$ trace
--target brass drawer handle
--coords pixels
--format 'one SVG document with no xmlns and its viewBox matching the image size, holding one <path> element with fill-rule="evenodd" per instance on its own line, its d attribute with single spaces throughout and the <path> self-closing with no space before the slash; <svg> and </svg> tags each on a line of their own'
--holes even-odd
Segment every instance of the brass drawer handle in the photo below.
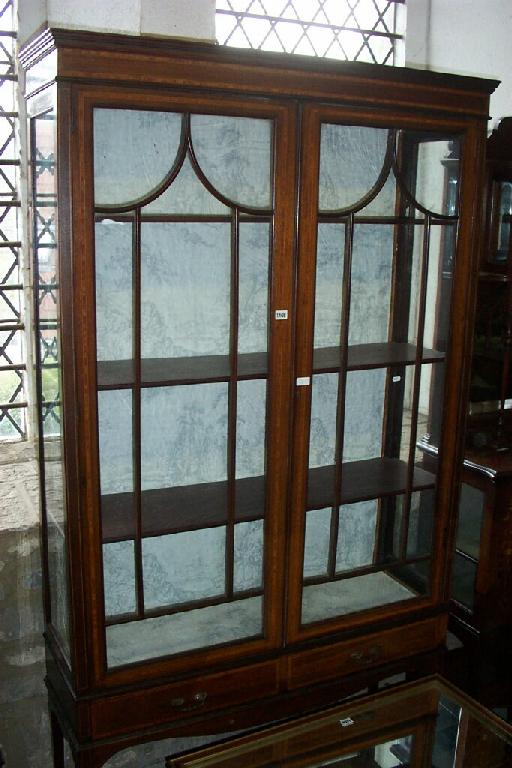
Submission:
<svg viewBox="0 0 512 768">
<path fill-rule="evenodd" d="M 355 651 L 350 654 L 350 659 L 359 663 L 364 664 L 368 664 L 372 663 L 381 657 L 383 652 L 383 647 L 380 645 L 376 645 L 371 647 L 366 651 L 358 650 L 360 651 Z"/>
<path fill-rule="evenodd" d="M 182 697 L 171 699 L 171 706 L 180 711 L 192 711 L 201 708 L 205 704 L 207 697 L 207 692 L 202 691 L 196 693 L 188 700 Z"/>
</svg>

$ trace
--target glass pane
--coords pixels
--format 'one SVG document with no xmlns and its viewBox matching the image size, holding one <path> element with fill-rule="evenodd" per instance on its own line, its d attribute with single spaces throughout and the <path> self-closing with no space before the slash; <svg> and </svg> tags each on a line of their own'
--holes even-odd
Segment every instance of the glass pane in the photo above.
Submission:
<svg viewBox="0 0 512 768">
<path fill-rule="evenodd" d="M 255 379 L 237 383 L 237 413 L 236 478 L 243 478 L 263 475 L 265 471 L 265 437 L 266 397 L 267 383 L 265 379 Z"/>
<path fill-rule="evenodd" d="M 336 554 L 336 571 L 340 572 L 370 565 L 374 562 L 375 555 L 378 514 L 378 503 L 376 499 L 347 505 L 343 505 L 340 509 L 339 526 Z"/>
<path fill-rule="evenodd" d="M 460 142 L 457 137 L 443 137 L 410 131 L 403 131 L 400 136 L 398 156 L 400 169 L 408 189 L 418 203 L 432 213 L 444 215 L 456 215 L 458 208 L 458 196 L 457 191 L 459 171 Z"/>
<path fill-rule="evenodd" d="M 202 171 L 212 186 L 222 195 L 231 201 L 254 208 L 269 208 L 272 204 L 271 180 L 272 164 L 272 122 L 268 120 L 240 117 L 209 115 L 191 115 L 191 136 L 196 157 Z"/>
<path fill-rule="evenodd" d="M 498 183 L 494 182 L 497 189 L 498 207 L 497 238 L 496 253 L 491 255 L 491 260 L 500 263 L 504 262 L 509 258 L 512 214 L 512 183 L 508 181 L 503 181 Z"/>
<path fill-rule="evenodd" d="M 234 539 L 234 592 L 242 592 L 248 590 L 261 590 L 263 586 L 263 569 L 264 525 L 262 520 L 247 522 L 235 524 Z"/>
<path fill-rule="evenodd" d="M 271 229 L 267 222 L 251 223 L 241 221 L 240 225 L 239 242 L 239 312 L 238 349 L 240 354 L 256 352 L 266 352 L 267 347 L 270 246 Z"/>
<path fill-rule="evenodd" d="M 361 216 L 385 216 L 387 217 L 396 215 L 397 198 L 398 190 L 396 178 L 391 170 L 387 179 L 379 193 L 370 201 L 368 205 L 363 208 L 360 213 Z"/>
<path fill-rule="evenodd" d="M 382 456 L 382 435 L 384 412 L 386 370 L 381 368 L 368 370 L 352 371 L 347 372 L 345 402 L 345 426 L 343 448 L 343 461 L 348 462 L 365 460 Z"/>
<path fill-rule="evenodd" d="M 509 282 L 502 283 L 494 281 L 480 280 L 478 286 L 477 309 L 475 321 L 474 342 L 470 391 L 470 412 L 498 411 L 503 385 L 503 365 L 505 357 L 506 337 L 502 331 L 506 327 L 509 299 Z M 496 423 L 492 423 L 485 428 L 480 424 L 471 436 L 475 446 L 484 445 L 495 438 Z M 512 397 L 512 380 L 509 379 L 504 390 L 507 400 Z"/>
<path fill-rule="evenodd" d="M 145 388 L 141 393 L 141 486 L 143 490 L 156 489 L 170 489 L 176 487 L 226 481 L 228 385 L 224 383 L 213 383 L 185 386 Z M 173 515 L 179 513 L 187 519 L 182 500 L 171 496 L 166 505 L 168 520 L 172 522 Z M 143 509 L 150 513 L 151 496 L 143 497 Z M 196 512 L 201 514 L 201 504 Z"/>
<path fill-rule="evenodd" d="M 229 347 L 231 234 L 229 225 L 222 223 L 181 223 L 146 223 L 142 225 L 141 283 L 141 335 L 142 357 L 150 359 L 190 357 L 202 355 L 227 355 Z"/>
<path fill-rule="evenodd" d="M 105 604 L 105 613 L 107 617 L 113 617 L 117 615 L 123 615 L 134 613 L 136 609 L 136 597 L 134 543 L 132 540 L 121 541 L 103 544 L 103 569 Z"/>
<path fill-rule="evenodd" d="M 409 558 L 432 554 L 433 537 L 435 514 L 435 497 L 436 495 L 434 490 L 428 490 L 411 494 L 411 502 L 409 516 L 407 555 Z"/>
<path fill-rule="evenodd" d="M 133 265 L 132 250 L 133 228 L 132 223 L 105 219 L 97 222 L 95 228 L 96 309 L 96 323 L 97 357 L 98 361 L 121 360 L 131 360 L 133 353 L 132 296 L 132 281 Z"/>
<path fill-rule="evenodd" d="M 394 231 L 392 226 L 378 225 L 356 225 L 354 232 L 349 333 L 349 344 L 376 343 L 387 341 L 390 315 L 390 303 L 393 262 Z"/>
<path fill-rule="evenodd" d="M 37 334 L 36 357 L 40 388 L 38 405 L 42 443 L 40 447 L 40 458 L 44 471 L 44 500 L 47 522 L 46 534 L 48 545 L 48 572 L 51 622 L 61 640 L 64 652 L 69 658 L 69 626 L 67 554 L 67 516 L 64 481 L 65 474 L 61 411 L 60 286 L 56 218 L 57 220 L 56 115 L 53 111 L 32 120 L 33 139 L 31 150 L 35 181 L 33 192 L 33 214 L 35 225 L 35 290 L 37 306 L 36 315 Z"/>
<path fill-rule="evenodd" d="M 132 492 L 133 487 L 132 398 L 131 390 L 98 391 L 98 413 L 100 468 L 100 486 L 102 495 Z"/>
<path fill-rule="evenodd" d="M 417 597 L 417 593 L 399 580 L 396 575 L 390 575 L 382 570 L 376 572 L 332 581 L 322 584 L 311 584 L 303 587 L 302 608 L 302 623 L 306 624 L 325 619 L 349 614 Z"/>
<path fill-rule="evenodd" d="M 316 576 L 327 575 L 331 529 L 331 518 L 332 512 L 331 508 L 323 508 L 325 509 L 311 510 L 306 513 L 306 522 L 303 573 L 304 578 Z"/>
<path fill-rule="evenodd" d="M 376 556 L 376 562 L 384 564 L 399 560 L 401 556 L 401 542 L 405 496 L 401 494 L 399 495 L 386 497 L 379 500 L 379 541 Z"/>
<path fill-rule="evenodd" d="M 425 364 L 421 366 L 418 413 L 417 442 L 423 440 L 438 446 L 441 438 L 442 424 L 442 409 L 444 394 L 444 386 L 445 364 L 440 362 L 435 364 Z M 416 451 L 416 460 L 420 460 L 424 456 L 420 449 Z"/>
<path fill-rule="evenodd" d="M 447 349 L 450 322 L 450 318 L 455 238 L 455 225 L 444 225 L 442 226 L 432 226 L 430 234 L 428 274 L 426 300 L 424 336 L 424 347 L 436 350 L 441 353 L 445 353 Z"/>
<path fill-rule="evenodd" d="M 324 224 L 318 224 L 317 245 L 315 310 L 314 343 L 315 349 L 322 348 L 339 347 L 340 343 L 342 308 L 342 289 L 345 241 L 345 224 Z M 315 367 L 320 366 L 324 360 L 317 354 L 315 358 Z"/>
<path fill-rule="evenodd" d="M 174 165 L 180 145 L 182 125 L 182 115 L 173 113 L 165 112 L 119 109 L 94 109 L 94 185 L 95 205 L 100 206 L 125 206 L 134 201 L 142 200 L 159 187 Z"/>
<path fill-rule="evenodd" d="M 309 458 L 309 467 L 320 467 L 333 464 L 335 460 L 336 432 L 336 409 L 338 385 L 338 374 L 320 374 L 312 377 L 312 395 L 310 429 Z"/>
<path fill-rule="evenodd" d="M 143 540 L 142 545 L 145 608 L 149 609 L 210 598 L 224 594 L 225 572 L 225 527 L 220 527 L 191 531 L 184 531 L 176 534 L 151 537 Z"/>
<path fill-rule="evenodd" d="M 388 130 L 361 126 L 352 126 L 336 125 L 324 123 L 321 127 L 319 190 L 319 210 L 324 211 L 352 207 L 373 189 L 383 168 L 387 148 Z"/>
<path fill-rule="evenodd" d="M 187 155 L 177 176 L 170 186 L 160 195 L 143 209 L 146 214 L 203 215 L 229 215 L 229 209 L 215 198 L 206 188 L 198 178 L 193 168 L 190 160 Z"/>
<path fill-rule="evenodd" d="M 179 653 L 239 640 L 260 635 L 262 631 L 262 598 L 257 596 L 183 612 L 114 625 L 107 626 L 107 660 L 109 667 L 122 665 L 150 659 L 171 653 Z"/>
<path fill-rule="evenodd" d="M 456 539 L 456 547 L 476 560 L 480 558 L 480 540 L 485 500 L 485 494 L 480 490 L 462 482 L 460 493 L 458 523 Z"/>
<path fill-rule="evenodd" d="M 477 564 L 455 552 L 452 565 L 451 595 L 453 599 L 472 610 L 474 609 L 475 597 L 475 589 L 477 570 Z"/>
</svg>

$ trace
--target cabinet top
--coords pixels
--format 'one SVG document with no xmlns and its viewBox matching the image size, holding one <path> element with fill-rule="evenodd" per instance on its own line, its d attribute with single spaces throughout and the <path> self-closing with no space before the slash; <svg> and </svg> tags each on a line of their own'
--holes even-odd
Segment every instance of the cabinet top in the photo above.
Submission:
<svg viewBox="0 0 512 768">
<path fill-rule="evenodd" d="M 488 98 L 500 81 L 416 69 L 260 51 L 233 48 L 209 43 L 45 28 L 20 49 L 19 59 L 27 74 L 27 97 L 51 81 L 90 81 L 143 86 L 156 86 L 204 88 L 269 97 L 305 98 L 320 101 L 331 101 L 393 107 L 399 105 L 488 118 Z"/>
</svg>

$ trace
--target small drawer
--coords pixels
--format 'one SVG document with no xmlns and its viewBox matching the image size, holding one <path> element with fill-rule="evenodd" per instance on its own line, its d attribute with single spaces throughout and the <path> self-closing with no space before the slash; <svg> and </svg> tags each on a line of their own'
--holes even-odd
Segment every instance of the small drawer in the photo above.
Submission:
<svg viewBox="0 0 512 768">
<path fill-rule="evenodd" d="M 277 662 L 268 662 L 243 669 L 233 670 L 170 684 L 103 698 L 92 703 L 92 726 L 94 738 L 99 738 L 157 725 L 210 711 L 218 710 L 256 699 L 276 694 L 278 690 Z"/>
<path fill-rule="evenodd" d="M 292 689 L 308 684 L 352 673 L 435 648 L 441 642 L 443 634 L 440 619 L 431 619 L 424 621 L 365 636 L 358 639 L 324 646 L 320 648 L 291 655 L 288 661 L 288 687 Z"/>
</svg>

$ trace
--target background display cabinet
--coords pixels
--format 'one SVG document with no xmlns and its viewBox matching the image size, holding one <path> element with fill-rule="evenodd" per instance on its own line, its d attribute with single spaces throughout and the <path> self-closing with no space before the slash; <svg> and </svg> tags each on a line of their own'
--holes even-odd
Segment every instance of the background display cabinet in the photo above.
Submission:
<svg viewBox="0 0 512 768">
<path fill-rule="evenodd" d="M 145 739 L 222 733 L 336 700 L 368 670 L 394 669 L 442 645 L 447 622 L 449 517 L 462 457 L 459 434 L 468 379 L 467 343 L 471 332 L 477 215 L 489 94 L 497 83 L 447 75 L 230 50 L 219 47 L 47 30 L 22 51 L 30 124 L 44 549 L 49 693 L 57 765 L 61 757 L 63 731 L 80 766 L 99 766 L 115 751 Z M 432 471 L 418 446 L 427 435 L 439 445 L 442 460 Z"/>
<path fill-rule="evenodd" d="M 466 444 L 459 509 L 459 518 L 453 565 L 451 617 L 451 627 L 464 641 L 466 647 L 473 645 L 477 654 L 483 643 L 492 648 L 492 656 L 498 670 L 502 662 L 498 648 L 505 659 L 509 653 L 512 606 L 512 453 L 511 409 L 512 311 L 512 248 L 511 231 L 512 209 L 512 117 L 502 119 L 486 141 L 486 171 L 483 237 L 480 257 L 473 357 Z"/>
</svg>

